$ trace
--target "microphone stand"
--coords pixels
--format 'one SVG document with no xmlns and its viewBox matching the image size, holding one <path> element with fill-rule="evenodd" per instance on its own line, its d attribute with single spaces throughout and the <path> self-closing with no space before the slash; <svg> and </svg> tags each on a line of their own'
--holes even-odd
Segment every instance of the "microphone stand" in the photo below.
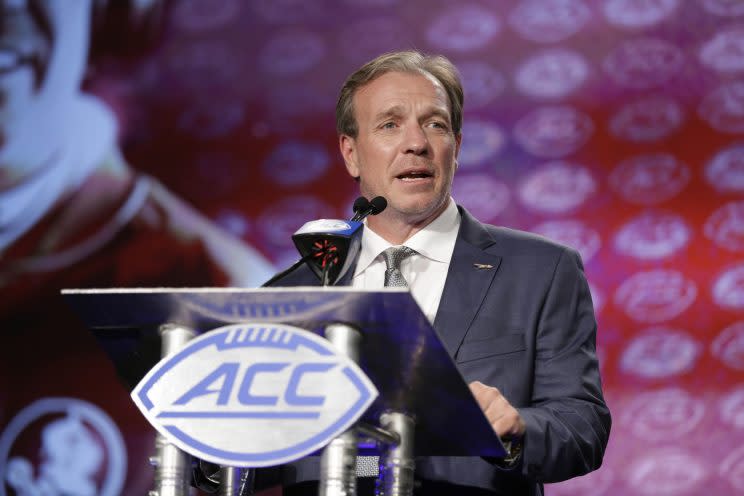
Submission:
<svg viewBox="0 0 744 496">
<path fill-rule="evenodd" d="M 311 252 L 306 255 L 302 257 L 286 269 L 276 274 L 271 278 L 267 281 L 260 286 L 262 287 L 267 287 L 271 285 L 278 280 L 293 272 L 313 257 L 316 254 Z"/>
</svg>

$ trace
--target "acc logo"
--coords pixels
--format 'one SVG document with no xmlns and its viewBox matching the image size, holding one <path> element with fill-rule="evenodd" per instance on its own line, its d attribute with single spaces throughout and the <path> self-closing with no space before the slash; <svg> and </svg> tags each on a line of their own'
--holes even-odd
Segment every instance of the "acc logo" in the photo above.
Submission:
<svg viewBox="0 0 744 496">
<path fill-rule="evenodd" d="M 740 192 L 744 191 L 744 146 L 740 145 L 736 145 L 719 151 L 708 163 L 705 168 L 705 178 L 715 189 L 721 192 Z"/>
<path fill-rule="evenodd" d="M 591 17 L 591 11 L 579 0 L 528 0 L 519 4 L 510 14 L 509 21 L 513 28 L 525 38 L 540 43 L 551 43 L 561 41 L 569 37 L 579 31 Z"/>
<path fill-rule="evenodd" d="M 732 486 L 737 490 L 744 491 L 744 447 L 739 446 L 725 457 L 719 468 L 718 474 L 722 478 L 727 479 Z"/>
<path fill-rule="evenodd" d="M 202 459 L 228 466 L 257 467 L 277 465 L 298 459 L 319 449 L 348 428 L 364 413 L 377 396 L 376 388 L 356 364 L 345 356 L 337 355 L 330 342 L 309 332 L 292 326 L 272 324 L 235 324 L 216 329 L 191 341 L 180 351 L 163 359 L 145 376 L 132 393 L 134 401 L 153 426 L 171 442 L 183 450 Z"/>
<path fill-rule="evenodd" d="M 739 201 L 726 204 L 714 212 L 706 221 L 704 225 L 704 234 L 713 241 L 717 245 L 732 251 L 744 251 L 744 202 Z"/>
<path fill-rule="evenodd" d="M 683 108 L 674 100 L 668 97 L 660 96 L 649 96 L 625 105 L 610 119 L 610 130 L 617 137 L 624 140 L 639 143 L 656 141 L 667 137 L 677 130 L 685 119 Z"/>
<path fill-rule="evenodd" d="M 543 165 L 540 169 L 529 175 L 519 187 L 518 193 L 523 204 L 531 209 L 546 213 L 561 214 L 575 209 L 582 205 L 597 189 L 597 183 L 587 168 L 563 161 L 554 161 Z"/>
<path fill-rule="evenodd" d="M 669 449 L 647 452 L 628 468 L 628 484 L 638 495 L 649 496 L 680 494 L 701 494 L 698 490 L 705 479 L 710 476 L 709 470 L 699 456 L 689 453 L 685 450 L 680 448 L 673 450 Z"/>
<path fill-rule="evenodd" d="M 681 70 L 685 62 L 685 53 L 675 45 L 659 38 L 641 38 L 639 39 L 630 39 L 619 44 L 603 61 L 603 70 L 619 85 L 627 88 L 642 89 L 649 89 L 667 82 Z"/>
<path fill-rule="evenodd" d="M 678 0 L 608 0 L 604 6 L 604 14 L 609 23 L 618 27 L 633 28 L 646 28 L 657 24 L 668 18 L 673 12 L 677 8 Z"/>
<path fill-rule="evenodd" d="M 739 321 L 722 330 L 718 336 L 714 339 L 711 345 L 711 353 L 729 367 L 735 370 L 744 370 L 744 322 Z"/>
<path fill-rule="evenodd" d="M 700 2 L 705 10 L 712 14 L 721 16 L 734 17 L 744 14 L 744 3 L 728 0 L 702 0 Z"/>
<path fill-rule="evenodd" d="M 310 70 L 322 60 L 327 51 L 323 38 L 314 32 L 302 30 L 281 32 L 270 39 L 261 50 L 259 57 L 259 66 L 263 73 L 278 76 L 292 76 Z"/>
<path fill-rule="evenodd" d="M 519 120 L 514 128 L 514 137 L 518 144 L 528 152 L 538 157 L 559 158 L 573 153 L 587 142 L 594 130 L 594 125 L 590 117 L 574 108 L 569 106 L 562 105 L 538 108 Z"/>
<path fill-rule="evenodd" d="M 740 26 L 733 26 L 716 33 L 710 40 L 703 44 L 699 52 L 699 58 L 702 64 L 720 72 L 726 72 L 733 73 L 741 71 L 744 67 L 744 57 L 742 51 L 744 47 L 744 27 Z"/>
<path fill-rule="evenodd" d="M 624 372 L 640 377 L 652 379 L 662 379 L 672 377 L 690 371 L 693 367 L 702 350 L 698 342 L 689 336 L 686 332 L 674 329 L 660 327 L 644 330 L 643 334 L 634 338 L 621 356 L 620 367 Z"/>
<path fill-rule="evenodd" d="M 655 391 L 647 391 L 637 395 L 623 411 L 621 421 L 638 439 L 661 442 L 674 439 L 679 440 L 696 429 L 704 416 L 706 408 L 706 404 L 704 400 L 693 396 L 683 389 L 675 388 L 668 388 Z"/>
<path fill-rule="evenodd" d="M 697 296 L 697 287 L 694 282 L 679 271 L 658 269 L 636 273 L 622 283 L 615 293 L 615 303 L 622 308 L 629 317 L 638 322 L 657 323 L 675 318 L 685 311 L 695 300 Z"/>
<path fill-rule="evenodd" d="M 672 256 L 686 245 L 691 237 L 692 231 L 687 225 L 682 217 L 675 214 L 662 212 L 646 212 L 628 222 L 618 232 L 615 238 L 615 248 L 622 254 L 645 260 L 666 258 Z"/>
<path fill-rule="evenodd" d="M 644 205 L 651 205 L 660 203 L 674 197 L 686 187 L 691 175 L 689 168 L 670 154 L 663 153 L 638 155 L 625 160 L 612 170 L 608 178 L 610 187 L 628 202 Z"/>
<path fill-rule="evenodd" d="M 495 157 L 503 148 L 506 142 L 506 138 L 504 133 L 497 125 L 485 120 L 474 120 L 463 126 L 463 132 L 467 132 L 469 145 L 465 146 L 464 142 L 460 150 L 459 159 L 460 165 L 468 167 L 479 165 Z"/>
<path fill-rule="evenodd" d="M 330 219 L 318 219 L 320 220 L 311 221 L 304 224 L 295 234 L 315 233 L 324 231 L 339 232 L 343 232 L 352 230 L 354 226 L 353 225 L 342 220 Z"/>
<path fill-rule="evenodd" d="M 501 30 L 501 21 L 492 13 L 492 9 L 487 9 L 474 5 L 468 5 L 451 8 L 441 13 L 431 24 L 427 30 L 426 35 L 429 42 L 438 47 L 460 52 L 472 51 L 486 46 Z"/>
<path fill-rule="evenodd" d="M 744 264 L 740 264 L 724 271 L 715 281 L 712 289 L 713 301 L 719 306 L 727 309 L 736 310 L 744 309 Z"/>
<path fill-rule="evenodd" d="M 725 84 L 706 95 L 701 102 L 698 108 L 698 112 L 701 118 L 716 130 L 725 133 L 739 133 L 744 132 L 744 116 L 742 110 L 742 104 L 744 104 L 744 83 L 739 81 L 725 83 Z"/>
<path fill-rule="evenodd" d="M 492 178 L 489 174 L 481 173 L 477 174 L 461 174 L 458 179 L 453 185 L 453 193 L 458 198 L 462 198 L 463 205 L 471 212 L 479 218 L 493 221 L 507 208 L 510 202 L 510 195 L 509 188 L 503 183 Z"/>
<path fill-rule="evenodd" d="M 324 174 L 330 165 L 330 157 L 323 144 L 298 141 L 288 141 L 280 144 L 268 157 L 263 163 L 262 168 L 264 175 L 273 182 L 282 186 L 289 187 L 302 185 L 312 182 Z"/>
<path fill-rule="evenodd" d="M 744 386 L 739 386 L 722 397 L 719 404 L 719 414 L 721 419 L 728 425 L 737 429 L 744 429 Z M 744 488 L 744 483 L 741 487 Z"/>
<path fill-rule="evenodd" d="M 341 43 L 335 47 L 340 49 L 345 58 L 356 62 L 360 58 L 371 59 L 384 52 L 391 46 L 406 46 L 409 42 L 409 27 L 403 24 L 402 19 L 395 15 L 377 15 L 373 16 L 364 16 L 358 21 L 348 23 L 339 34 L 337 39 L 341 40 L 354 39 L 355 43 Z M 367 8 L 371 6 L 369 0 L 346 0 L 346 4 L 355 3 Z M 316 7 L 324 16 L 326 8 L 319 5 Z M 315 92 L 312 97 L 319 101 Z"/>
<path fill-rule="evenodd" d="M 507 84 L 505 76 L 496 69 L 487 63 L 476 61 L 462 62 L 458 67 L 465 85 L 469 90 L 468 97 L 469 105 L 473 108 L 481 107 L 491 102 L 503 92 Z"/>
<path fill-rule="evenodd" d="M 583 56 L 577 52 L 560 48 L 551 48 L 537 54 L 528 59 L 519 66 L 516 73 L 515 82 L 518 89 L 525 95 L 538 98 L 563 98 L 574 92 L 582 85 L 589 75 L 589 66 Z"/>
<path fill-rule="evenodd" d="M 585 263 L 593 257 L 599 249 L 601 244 L 601 240 L 598 233 L 581 222 L 576 220 L 554 220 L 544 222 L 531 229 L 534 232 L 555 241 L 573 248 L 579 251 L 582 259 Z"/>
</svg>

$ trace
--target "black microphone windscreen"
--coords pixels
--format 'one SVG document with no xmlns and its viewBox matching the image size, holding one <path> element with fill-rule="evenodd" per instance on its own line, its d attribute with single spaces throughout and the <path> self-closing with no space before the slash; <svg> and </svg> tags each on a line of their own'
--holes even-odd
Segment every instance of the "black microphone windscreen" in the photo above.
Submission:
<svg viewBox="0 0 744 496">
<path fill-rule="evenodd" d="M 371 214 L 376 215 L 385 210 L 387 206 L 387 200 L 381 196 L 377 196 L 369 202 L 372 208 Z"/>
<path fill-rule="evenodd" d="M 361 196 L 354 201 L 353 207 L 353 211 L 354 213 L 358 213 L 363 211 L 369 208 L 370 203 L 365 197 Z"/>
</svg>

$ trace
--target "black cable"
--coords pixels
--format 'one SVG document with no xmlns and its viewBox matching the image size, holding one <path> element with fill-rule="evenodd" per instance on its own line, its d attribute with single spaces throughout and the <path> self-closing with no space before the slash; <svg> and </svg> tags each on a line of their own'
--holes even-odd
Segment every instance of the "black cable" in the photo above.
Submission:
<svg viewBox="0 0 744 496">
<path fill-rule="evenodd" d="M 273 283 L 291 273 L 308 261 L 311 257 L 315 256 L 315 253 L 311 252 L 301 258 L 288 268 L 278 273 L 260 286 L 263 287 L 267 287 L 272 285 Z"/>
</svg>

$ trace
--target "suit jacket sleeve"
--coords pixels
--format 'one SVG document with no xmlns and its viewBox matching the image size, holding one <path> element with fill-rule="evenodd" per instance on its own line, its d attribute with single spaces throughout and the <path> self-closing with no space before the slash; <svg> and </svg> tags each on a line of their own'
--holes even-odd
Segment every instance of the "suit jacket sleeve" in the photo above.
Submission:
<svg viewBox="0 0 744 496">
<path fill-rule="evenodd" d="M 586 473 L 600 466 L 609 435 L 611 421 L 609 411 L 603 399 L 596 350 L 596 325 L 591 298 L 580 258 L 574 251 L 568 249 L 561 252 L 539 316 L 535 344 L 534 378 L 530 406 L 518 409 L 526 423 L 526 429 L 522 468 L 524 474 L 541 482 L 555 482 Z"/>
</svg>

